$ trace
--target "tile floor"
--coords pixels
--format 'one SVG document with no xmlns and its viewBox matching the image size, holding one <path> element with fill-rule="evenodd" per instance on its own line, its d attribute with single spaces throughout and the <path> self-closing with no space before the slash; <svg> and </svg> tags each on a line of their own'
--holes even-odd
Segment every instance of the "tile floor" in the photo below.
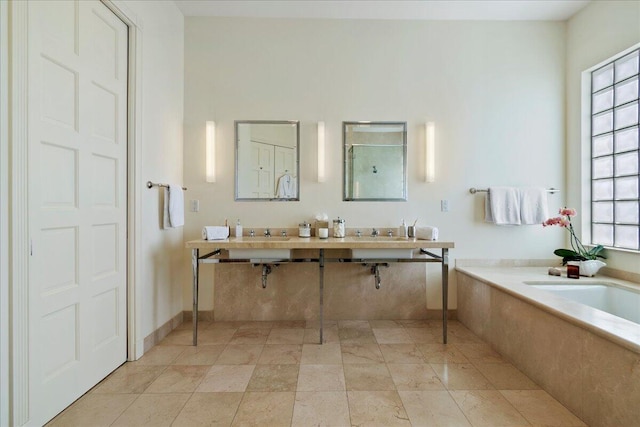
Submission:
<svg viewBox="0 0 640 427">
<path fill-rule="evenodd" d="M 458 322 L 449 322 L 449 345 L 441 344 L 441 323 L 437 321 L 325 321 L 325 345 L 318 345 L 317 323 L 300 321 L 278 322 L 226 322 L 200 323 L 199 346 L 191 346 L 191 323 L 183 324 L 136 362 L 126 363 L 53 420 L 49 426 L 251 426 L 347 426 L 351 425 L 408 426 L 585 426 L 578 418 Z"/>
</svg>

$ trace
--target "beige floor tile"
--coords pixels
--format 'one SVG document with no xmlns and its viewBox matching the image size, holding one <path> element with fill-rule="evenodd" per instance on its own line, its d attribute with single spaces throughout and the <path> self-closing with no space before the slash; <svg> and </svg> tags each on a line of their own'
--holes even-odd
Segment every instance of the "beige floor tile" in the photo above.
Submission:
<svg viewBox="0 0 640 427">
<path fill-rule="evenodd" d="M 243 344 L 249 344 L 253 345 L 260 344 L 265 344 L 271 330 L 266 328 L 239 328 L 234 334 L 229 343 L 234 345 Z"/>
<path fill-rule="evenodd" d="M 195 390 L 207 373 L 210 367 L 206 366 L 173 365 L 168 367 L 162 373 L 145 391 L 145 393 L 189 393 Z"/>
<path fill-rule="evenodd" d="M 159 344 L 163 346 L 166 345 L 192 345 L 193 341 L 193 331 L 190 329 L 175 329 L 165 337 Z"/>
<path fill-rule="evenodd" d="M 421 352 L 418 349 L 415 344 L 381 344 L 380 349 L 387 363 L 404 363 L 417 364 L 424 363 L 424 359 Z"/>
<path fill-rule="evenodd" d="M 256 365 L 213 365 L 209 370 L 197 388 L 196 392 L 244 392 L 249 382 Z"/>
<path fill-rule="evenodd" d="M 96 387 L 91 393 L 127 393 L 138 394 L 143 392 L 166 368 L 165 366 L 145 365 L 139 365 L 126 363 L 111 374 Z"/>
<path fill-rule="evenodd" d="M 471 363 L 458 348 L 450 344 L 417 344 L 418 348 L 424 357 L 425 361 L 429 363 L 445 364 L 450 363 Z"/>
<path fill-rule="evenodd" d="M 393 320 L 369 320 L 370 327 L 373 329 L 378 328 L 385 328 L 383 329 L 392 328 L 403 328 L 403 326 L 400 322 Z"/>
<path fill-rule="evenodd" d="M 210 322 L 204 327 L 207 329 L 237 329 L 244 323 L 240 321 L 212 321 L 214 322 Z"/>
<path fill-rule="evenodd" d="M 351 423 L 353 425 L 402 426 L 410 426 L 411 424 L 402 403 L 401 399 L 396 391 L 349 391 L 347 394 L 349 403 Z"/>
<path fill-rule="evenodd" d="M 50 422 L 46 427 L 79 426 L 86 426 L 90 425 L 95 427 L 104 426 L 110 426 L 136 399 L 140 395 L 136 394 L 104 394 L 88 393 Z"/>
<path fill-rule="evenodd" d="M 385 361 L 378 344 L 343 344 L 341 346 L 343 363 L 348 364 L 357 363 L 355 364 L 372 363 L 384 363 Z"/>
<path fill-rule="evenodd" d="M 306 328 L 307 321 L 303 320 L 285 320 L 283 321 L 276 321 L 272 322 L 272 329 L 302 329 Z"/>
<path fill-rule="evenodd" d="M 225 348 L 225 345 L 204 345 L 200 344 L 197 346 L 186 347 L 184 351 L 171 363 L 174 365 L 213 365 L 218 357 Z"/>
<path fill-rule="evenodd" d="M 323 326 L 324 330 L 333 329 L 337 329 L 338 327 L 338 321 L 334 320 L 324 320 L 323 322 Z M 318 320 L 307 320 L 305 328 L 308 329 L 318 329 L 320 325 L 320 321 Z"/>
<path fill-rule="evenodd" d="M 529 424 L 515 408 L 496 390 L 462 390 L 458 391 L 450 391 L 451 395 L 471 423 L 475 427 L 518 426 L 529 426 Z"/>
<path fill-rule="evenodd" d="M 380 344 L 408 344 L 414 342 L 407 332 L 402 328 L 377 328 L 372 330 L 379 345 Z"/>
<path fill-rule="evenodd" d="M 342 391 L 338 391 L 332 392 L 328 391 L 326 392 L 297 392 L 295 398 L 292 425 L 293 427 L 320 426 L 346 426 L 350 425 L 348 401 L 346 392 Z"/>
<path fill-rule="evenodd" d="M 242 364 L 253 365 L 257 363 L 264 347 L 264 345 L 235 345 L 229 344 L 217 358 L 215 364 L 222 365 Z"/>
<path fill-rule="evenodd" d="M 330 329 L 324 328 L 323 331 L 323 343 L 339 343 L 340 341 L 337 328 Z M 306 344 L 319 344 L 319 329 L 305 329 L 304 342 Z"/>
<path fill-rule="evenodd" d="M 376 391 L 395 390 L 396 388 L 388 369 L 385 364 L 349 364 L 344 366 L 344 372 L 347 390 L 360 391 Z"/>
<path fill-rule="evenodd" d="M 578 418 L 546 392 L 543 390 L 500 390 L 501 394 L 533 425 L 538 426 L 553 426 L 564 427 L 585 426 L 587 425 Z"/>
<path fill-rule="evenodd" d="M 185 405 L 174 421 L 171 427 L 183 427 L 230 426 L 238 407 L 243 396 L 243 393 L 194 393 Z"/>
<path fill-rule="evenodd" d="M 183 346 L 169 345 L 156 345 L 148 351 L 138 360 L 130 363 L 137 365 L 170 365 L 187 347 Z"/>
<path fill-rule="evenodd" d="M 241 321 L 239 322 L 238 323 L 238 329 L 270 329 L 273 327 L 274 323 L 273 321 Z"/>
<path fill-rule="evenodd" d="M 161 426 L 170 426 L 185 404 L 191 395 L 187 393 L 182 394 L 145 394 L 140 396 L 119 416 L 112 426 L 152 426 L 156 427 Z"/>
<path fill-rule="evenodd" d="M 290 391 L 296 391 L 298 377 L 299 365 L 285 364 L 280 365 L 257 365 L 253 372 L 252 376 L 247 387 L 247 391 L 260 391 L 267 392 Z"/>
<path fill-rule="evenodd" d="M 209 329 L 205 330 L 199 331 L 198 336 L 198 345 L 221 344 L 226 344 L 230 342 L 237 332 L 233 329 Z"/>
<path fill-rule="evenodd" d="M 457 348 L 473 363 L 508 363 L 508 361 L 503 358 L 488 345 L 484 343 L 461 343 L 453 345 Z"/>
<path fill-rule="evenodd" d="M 232 424 L 234 426 L 289 426 L 292 419 L 295 396 L 295 392 L 246 392 L 238 408 L 236 415 Z"/>
<path fill-rule="evenodd" d="M 346 390 L 343 366 L 339 365 L 300 365 L 297 387 L 297 391 L 342 391 Z"/>
<path fill-rule="evenodd" d="M 339 320 L 338 323 L 338 328 L 341 329 L 371 329 L 371 327 L 368 320 Z"/>
<path fill-rule="evenodd" d="M 451 396 L 448 391 L 398 391 L 411 423 L 415 426 L 471 427 L 471 425 Z"/>
<path fill-rule="evenodd" d="M 266 344 L 263 349 L 257 364 L 299 364 L 302 356 L 302 344 L 297 344 L 292 345 L 288 344 L 273 344 L 275 345 Z"/>
<path fill-rule="evenodd" d="M 431 366 L 427 364 L 386 364 L 389 371 L 396 386 L 397 390 L 445 390 L 444 386 Z"/>
<path fill-rule="evenodd" d="M 529 378 L 510 363 L 474 363 L 474 365 L 492 384 L 496 389 L 503 390 L 533 390 L 541 388 Z"/>
<path fill-rule="evenodd" d="M 373 331 L 369 328 L 338 328 L 338 334 L 341 344 L 356 344 L 373 343 L 377 343 Z"/>
<path fill-rule="evenodd" d="M 414 343 L 440 343 L 442 339 L 441 335 L 441 331 L 435 331 L 429 328 L 405 328 L 406 333 L 408 334 Z"/>
<path fill-rule="evenodd" d="M 266 344 L 302 344 L 304 339 L 305 329 L 299 328 L 295 329 L 283 328 L 281 329 L 272 329 L 267 339 Z"/>
<path fill-rule="evenodd" d="M 484 342 L 481 339 L 459 322 L 449 322 L 447 330 L 448 340 L 449 344 L 467 343 L 474 344 L 472 343 L 480 344 Z"/>
<path fill-rule="evenodd" d="M 301 364 L 342 364 L 342 357 L 340 344 L 336 343 L 328 343 L 326 344 L 303 344 Z"/>
<path fill-rule="evenodd" d="M 449 390 L 471 390 L 494 389 L 491 384 L 472 364 L 430 364 L 444 385 Z"/>
<path fill-rule="evenodd" d="M 433 321 L 425 319 L 402 319 L 397 321 L 399 323 L 404 327 L 407 328 L 422 328 L 431 327 L 433 323 Z"/>
</svg>

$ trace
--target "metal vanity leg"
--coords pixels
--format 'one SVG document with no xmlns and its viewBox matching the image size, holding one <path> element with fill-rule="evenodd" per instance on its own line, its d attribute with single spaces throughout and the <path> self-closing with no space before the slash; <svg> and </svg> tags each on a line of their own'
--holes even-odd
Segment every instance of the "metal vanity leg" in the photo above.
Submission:
<svg viewBox="0 0 640 427">
<path fill-rule="evenodd" d="M 448 307 L 448 275 L 449 271 L 448 264 L 448 248 L 442 248 L 442 295 L 443 317 L 443 343 L 446 344 L 447 342 L 447 329 Z"/>
<path fill-rule="evenodd" d="M 324 249 L 319 249 L 319 292 L 320 296 L 319 315 L 320 323 L 319 328 L 319 332 L 320 344 L 323 345 L 323 298 L 324 276 Z"/>
<path fill-rule="evenodd" d="M 193 345 L 197 347 L 197 339 L 198 317 L 198 293 L 199 271 L 199 249 L 195 248 L 196 249 L 192 249 L 192 263 L 193 285 L 193 291 L 192 289 L 193 299 L 192 319 L 193 325 Z"/>
</svg>

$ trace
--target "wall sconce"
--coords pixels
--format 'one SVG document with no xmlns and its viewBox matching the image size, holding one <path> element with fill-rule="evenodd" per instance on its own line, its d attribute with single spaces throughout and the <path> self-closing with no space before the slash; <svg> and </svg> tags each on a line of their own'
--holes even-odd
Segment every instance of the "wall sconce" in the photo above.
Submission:
<svg viewBox="0 0 640 427">
<path fill-rule="evenodd" d="M 434 182 L 435 178 L 435 126 L 434 122 L 427 122 L 425 125 L 425 182 Z"/>
<path fill-rule="evenodd" d="M 317 179 L 319 183 L 325 182 L 326 175 L 325 174 L 325 124 L 323 121 L 319 121 L 317 127 L 317 135 L 318 139 L 317 144 L 317 163 Z"/>
<path fill-rule="evenodd" d="M 206 121 L 206 182 L 211 183 L 216 183 L 215 162 L 215 121 Z"/>
</svg>

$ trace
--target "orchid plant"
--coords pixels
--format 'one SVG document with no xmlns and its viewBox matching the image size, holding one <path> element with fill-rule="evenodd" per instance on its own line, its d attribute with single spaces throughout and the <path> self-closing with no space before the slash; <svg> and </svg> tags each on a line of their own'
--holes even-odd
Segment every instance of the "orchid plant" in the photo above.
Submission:
<svg viewBox="0 0 640 427">
<path fill-rule="evenodd" d="M 575 209 L 567 208 L 566 207 L 559 210 L 560 216 L 548 219 L 542 224 L 544 227 L 557 225 L 566 228 L 570 234 L 570 239 L 571 249 L 556 249 L 554 252 L 555 255 L 562 257 L 563 261 L 563 265 L 570 261 L 579 261 L 594 260 L 597 258 L 607 258 L 599 253 L 605 248 L 601 245 L 594 246 L 590 249 L 585 248 L 585 247 L 577 236 L 572 225 L 571 218 L 577 214 Z"/>
</svg>

